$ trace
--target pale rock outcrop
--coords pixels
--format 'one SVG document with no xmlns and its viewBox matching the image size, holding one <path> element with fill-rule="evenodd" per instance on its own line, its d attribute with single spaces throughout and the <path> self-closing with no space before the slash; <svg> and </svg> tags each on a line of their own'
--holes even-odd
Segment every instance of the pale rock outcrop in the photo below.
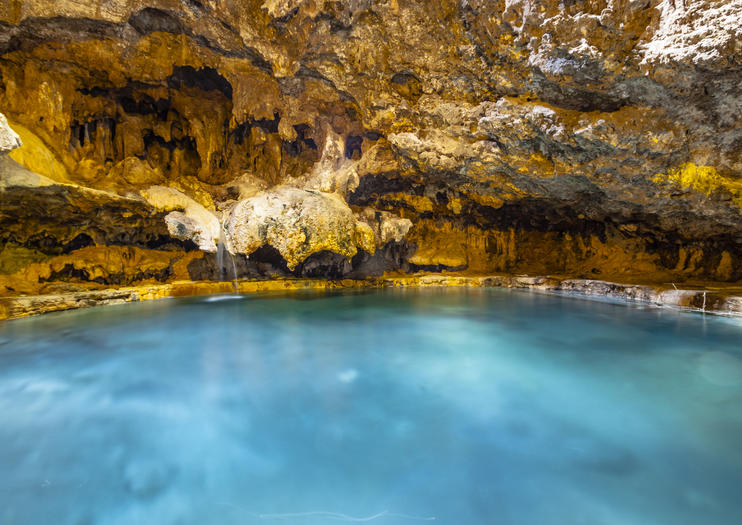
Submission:
<svg viewBox="0 0 742 525">
<path fill-rule="evenodd" d="M 381 248 L 389 242 L 402 242 L 412 226 L 412 222 L 408 219 L 400 217 L 389 212 L 367 208 L 358 213 L 358 220 L 368 225 L 373 231 L 375 236 L 377 248 Z"/>
<path fill-rule="evenodd" d="M 645 64 L 683 62 L 700 66 L 739 59 L 742 54 L 742 0 L 664 0 L 656 6 L 660 13 L 659 24 L 651 39 L 641 46 Z"/>
<path fill-rule="evenodd" d="M 55 185 L 56 183 L 47 177 L 38 174 L 26 169 L 5 154 L 0 154 L 0 192 L 12 187 L 21 188 L 36 188 Z"/>
<path fill-rule="evenodd" d="M 269 245 L 276 249 L 286 261 L 291 270 L 310 255 L 327 250 L 351 258 L 357 253 L 359 247 L 371 253 L 375 250 L 374 233 L 367 224 L 357 221 L 347 204 L 335 194 L 284 186 L 280 186 L 241 201 L 234 206 L 226 221 L 227 238 L 230 251 L 249 255 L 263 246 Z"/>
<path fill-rule="evenodd" d="M 0 155 L 5 154 L 21 146 L 22 145 L 21 140 L 17 133 L 10 127 L 5 116 L 0 112 Z"/>
<path fill-rule="evenodd" d="M 164 178 L 162 174 L 156 170 L 152 169 L 147 163 L 136 157 L 128 157 L 115 165 L 110 172 L 109 177 L 122 179 L 128 183 L 134 185 L 151 185 L 164 182 Z"/>
<path fill-rule="evenodd" d="M 237 200 L 243 200 L 251 197 L 267 189 L 269 184 L 265 181 L 248 173 L 244 173 L 231 182 L 228 186 L 228 188 L 235 196 Z"/>
<path fill-rule="evenodd" d="M 327 126 L 325 131 L 326 136 L 324 145 L 320 159 L 306 176 L 302 187 L 308 189 L 331 193 L 336 193 L 343 196 L 357 188 L 359 181 L 359 175 L 357 169 L 358 162 L 354 162 L 345 158 L 345 145 L 342 137 Z"/>
<path fill-rule="evenodd" d="M 170 212 L 165 218 L 169 233 L 174 237 L 183 240 L 192 240 L 202 251 L 211 252 L 216 252 L 220 236 L 220 225 L 216 215 L 197 202 L 181 192 L 173 188 L 161 186 L 153 186 L 145 190 L 141 191 L 141 195 L 157 210 Z"/>
<path fill-rule="evenodd" d="M 280 18 L 289 15 L 293 10 L 297 10 L 301 7 L 308 3 L 307 0 L 265 0 L 262 4 L 262 9 L 266 10 L 273 18 Z"/>
</svg>

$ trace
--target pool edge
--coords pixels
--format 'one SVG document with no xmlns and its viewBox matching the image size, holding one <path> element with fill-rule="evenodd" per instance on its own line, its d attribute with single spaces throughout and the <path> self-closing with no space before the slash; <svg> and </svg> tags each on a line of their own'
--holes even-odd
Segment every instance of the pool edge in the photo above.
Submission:
<svg viewBox="0 0 742 525">
<path fill-rule="evenodd" d="M 166 298 L 225 293 L 251 293 L 267 291 L 293 291 L 298 290 L 409 287 L 493 287 L 529 289 L 545 293 L 566 293 L 588 298 L 606 298 L 676 308 L 691 311 L 732 316 L 742 316 L 742 295 L 736 295 L 737 289 L 714 288 L 710 289 L 681 289 L 674 287 L 618 283 L 598 280 L 565 278 L 545 276 L 485 275 L 480 276 L 462 275 L 415 274 L 400 276 L 389 276 L 359 280 L 294 279 L 248 280 L 232 282 L 188 281 L 68 293 L 30 296 L 0 297 L 0 320 L 19 318 L 51 312 L 87 307 Z"/>
</svg>

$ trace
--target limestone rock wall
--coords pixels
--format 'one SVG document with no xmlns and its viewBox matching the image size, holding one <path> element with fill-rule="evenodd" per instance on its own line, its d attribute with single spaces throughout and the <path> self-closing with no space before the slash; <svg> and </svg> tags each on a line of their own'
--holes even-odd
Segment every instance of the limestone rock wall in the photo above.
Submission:
<svg viewBox="0 0 742 525">
<path fill-rule="evenodd" d="M 230 250 L 232 275 L 361 275 L 392 270 L 464 270 L 474 272 L 554 273 L 578 276 L 657 281 L 742 279 L 742 0 L 381 0 L 152 0 L 0 0 L 0 107 L 15 135 L 0 122 L 0 148 L 12 151 L 0 161 L 0 293 L 31 293 L 55 283 L 82 287 L 182 278 L 216 278 L 224 272 L 222 248 Z M 101 262 L 121 258 L 124 249 L 153 267 L 145 271 Z M 159 194 L 180 195 L 163 205 L 151 190 Z"/>
</svg>

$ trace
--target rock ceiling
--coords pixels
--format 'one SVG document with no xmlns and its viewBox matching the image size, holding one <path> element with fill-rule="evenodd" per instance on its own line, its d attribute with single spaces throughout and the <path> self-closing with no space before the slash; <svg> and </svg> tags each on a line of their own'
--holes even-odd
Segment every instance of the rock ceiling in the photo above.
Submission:
<svg viewBox="0 0 742 525">
<path fill-rule="evenodd" d="M 160 0 L 0 0 L 0 110 L 9 120 L 0 125 L 0 207 L 0 294 L 34 293 L 142 282 L 220 278 L 220 248 L 231 252 L 236 276 L 304 275 L 357 278 L 391 271 L 444 270 L 566 275 L 651 281 L 742 280 L 742 0 L 470 1 Z"/>
</svg>

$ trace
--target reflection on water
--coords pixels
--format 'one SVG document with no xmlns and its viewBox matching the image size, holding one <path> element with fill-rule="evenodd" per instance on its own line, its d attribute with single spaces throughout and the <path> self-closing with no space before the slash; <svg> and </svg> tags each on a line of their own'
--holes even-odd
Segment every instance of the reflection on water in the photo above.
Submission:
<svg viewBox="0 0 742 525">
<path fill-rule="evenodd" d="M 402 290 L 329 295 L 316 293 L 170 300 L 69 312 L 0 324 L 0 524 L 228 524 L 274 523 L 308 525 L 351 521 L 397 524 L 430 521 L 447 524 L 737 524 L 742 513 L 742 322 L 727 319 L 499 290 Z"/>
</svg>

